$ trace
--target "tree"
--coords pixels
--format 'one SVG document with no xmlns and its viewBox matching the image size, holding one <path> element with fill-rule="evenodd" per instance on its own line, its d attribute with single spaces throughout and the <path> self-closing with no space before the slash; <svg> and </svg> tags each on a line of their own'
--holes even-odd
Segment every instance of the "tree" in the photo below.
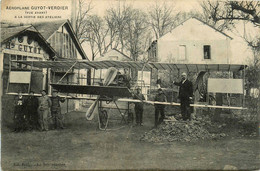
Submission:
<svg viewBox="0 0 260 171">
<path fill-rule="evenodd" d="M 224 23 L 228 22 L 229 24 L 233 24 L 233 22 L 238 20 L 242 20 L 253 23 L 254 25 L 259 26 L 260 26 L 260 22 L 259 9 L 260 2 L 258 1 L 212 1 L 206 0 L 208 1 L 204 1 L 201 5 L 204 11 L 209 17 L 209 19 L 212 19 L 215 23 L 219 21 L 223 21 Z"/>
<path fill-rule="evenodd" d="M 251 35 L 246 33 L 246 25 L 248 22 L 252 23 L 259 31 L 260 23 L 259 9 L 260 3 L 259 1 L 211 1 L 207 0 L 202 2 L 201 5 L 207 23 L 213 23 L 212 25 L 221 31 L 228 28 L 229 29 L 234 33 L 236 29 L 236 25 L 238 21 L 244 21 L 244 33 L 238 33 L 238 36 L 242 37 L 247 43 L 248 45 L 252 50 L 254 54 L 259 54 L 260 37 L 259 36 Z M 254 55 L 254 65 L 258 63 L 259 59 L 256 59 L 258 55 Z"/>
<path fill-rule="evenodd" d="M 147 21 L 154 33 L 155 38 L 157 39 L 159 38 L 171 30 L 175 24 L 176 16 L 178 16 L 178 13 L 174 15 L 174 8 L 172 5 L 168 4 L 165 1 L 162 5 L 160 4 L 156 1 L 154 5 L 149 8 L 148 13 L 148 21 Z"/>
<path fill-rule="evenodd" d="M 110 42 L 109 47 L 110 45 L 110 49 L 115 48 L 117 48 L 118 44 L 118 41 L 116 41 L 116 36 L 118 32 L 117 27 L 116 21 L 109 15 L 107 15 L 103 18 L 105 18 L 106 24 L 108 28 L 109 32 L 108 37 L 109 35 Z M 114 47 L 113 45 L 114 43 Z"/>
<path fill-rule="evenodd" d="M 86 4 L 85 0 L 78 0 L 78 8 L 76 18 L 76 26 L 75 31 L 76 35 L 79 40 L 81 44 L 86 41 L 85 36 L 86 38 L 87 28 L 87 21 L 89 16 L 89 12 L 93 9 L 92 3 L 91 2 L 87 3 Z"/>
<path fill-rule="evenodd" d="M 115 33 L 116 33 L 116 40 L 115 38 L 116 43 L 116 47 L 120 46 L 120 51 L 123 53 L 125 49 L 126 30 L 127 23 L 129 20 L 130 15 L 131 7 L 125 4 L 122 5 L 122 8 L 119 1 L 118 6 L 119 7 L 115 7 L 107 9 L 106 14 L 106 20 L 110 27 L 112 34 Z M 116 30 L 111 30 L 114 29 Z"/>
<path fill-rule="evenodd" d="M 88 41 L 91 48 L 92 54 L 92 60 L 94 60 L 94 59 L 97 54 L 101 55 L 106 52 L 114 40 L 112 36 L 114 36 L 115 35 L 110 35 L 110 39 L 108 38 L 109 34 L 109 31 L 111 34 L 111 28 L 107 27 L 106 23 L 104 19 L 96 15 L 91 15 L 86 23 L 86 41 Z"/>
<path fill-rule="evenodd" d="M 259 34 L 255 36 L 256 35 L 251 35 L 246 33 L 246 25 L 253 24 L 259 33 L 260 22 L 259 13 L 259 9 L 260 1 L 218 1 L 214 2 L 210 1 L 203 1 L 202 7 L 204 10 L 204 14 L 208 15 L 209 19 L 216 23 L 222 22 L 222 26 L 230 29 L 234 33 L 238 24 L 238 21 L 243 21 L 244 25 L 244 30 L 243 34 L 239 33 L 238 32 L 238 36 L 242 37 L 247 43 L 251 49 L 253 53 L 253 60 L 249 64 L 246 70 L 246 80 L 247 89 L 250 90 L 250 88 L 259 88 L 260 82 L 259 77 L 260 79 L 259 51 L 260 53 L 260 39 Z M 259 117 L 260 119 L 259 112 L 259 99 L 249 98 L 248 100 L 249 116 L 253 116 L 253 118 L 258 116 L 258 122 L 257 126 L 258 134 L 260 136 L 258 127 L 260 122 Z"/>
<path fill-rule="evenodd" d="M 221 20 L 223 21 L 217 20 L 215 19 L 218 14 L 219 16 L 220 11 L 223 7 L 219 1 L 202 1 L 201 4 L 200 4 L 203 10 L 202 19 L 208 24 L 212 26 L 220 31 L 222 31 L 228 28 L 229 24 L 230 23 L 226 20 Z"/>
<path fill-rule="evenodd" d="M 134 60 L 138 60 L 138 57 L 143 53 L 145 49 L 144 44 L 148 42 L 144 41 L 145 39 L 146 41 L 146 31 L 147 27 L 146 18 L 146 14 L 142 11 L 138 9 L 136 9 L 129 5 L 123 4 L 121 6 L 119 2 L 117 7 L 110 8 L 108 9 L 105 18 L 106 21 L 109 29 L 111 42 L 114 41 L 110 45 L 111 48 L 114 44 L 114 48 L 120 48 L 121 53 L 128 53 L 130 57 Z"/>
<path fill-rule="evenodd" d="M 134 9 L 130 9 L 129 14 L 129 16 L 126 28 L 126 34 L 127 36 L 126 41 L 126 45 L 127 49 L 130 53 L 130 57 L 135 61 L 137 61 L 138 58 L 141 53 L 142 55 L 145 50 L 144 48 L 145 38 L 145 34 L 147 26 L 146 21 L 146 17 L 145 13 L 140 10 Z"/>
</svg>

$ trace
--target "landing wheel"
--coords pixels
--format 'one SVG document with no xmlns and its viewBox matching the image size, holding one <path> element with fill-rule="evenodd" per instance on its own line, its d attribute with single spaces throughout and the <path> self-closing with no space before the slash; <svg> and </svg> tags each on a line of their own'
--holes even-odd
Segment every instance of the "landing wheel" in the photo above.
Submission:
<svg viewBox="0 0 260 171">
<path fill-rule="evenodd" d="M 101 110 L 99 113 L 99 120 L 101 128 L 104 129 L 106 127 L 108 119 L 108 115 L 106 110 Z"/>
</svg>

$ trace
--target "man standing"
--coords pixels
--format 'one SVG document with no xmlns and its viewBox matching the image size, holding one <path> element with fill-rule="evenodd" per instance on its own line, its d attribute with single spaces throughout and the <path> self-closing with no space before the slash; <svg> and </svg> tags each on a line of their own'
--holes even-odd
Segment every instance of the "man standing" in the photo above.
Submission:
<svg viewBox="0 0 260 171">
<path fill-rule="evenodd" d="M 59 129 L 64 129 L 63 122 L 63 117 L 61 113 L 60 101 L 61 103 L 65 102 L 65 99 L 58 96 L 58 92 L 59 91 L 55 90 L 54 89 L 53 94 L 51 98 L 52 103 L 51 110 L 52 117 L 54 125 L 54 129 L 61 128 Z"/>
<path fill-rule="evenodd" d="M 137 125 L 143 126 L 143 102 L 136 102 L 135 105 L 136 122 L 136 126 Z M 144 96 L 141 92 L 141 89 L 138 87 L 136 90 L 136 94 L 134 94 L 134 99 L 145 100 Z"/>
<path fill-rule="evenodd" d="M 15 126 L 13 127 L 15 127 L 14 132 L 18 132 L 26 130 L 25 129 L 25 122 L 24 105 L 24 99 L 22 95 L 22 92 L 19 92 L 17 97 L 15 97 L 14 104 L 15 104 L 14 113 L 14 122 Z"/>
<path fill-rule="evenodd" d="M 165 117 L 164 110 L 165 106 L 162 104 L 155 104 L 155 126 L 153 127 L 157 128 L 158 125 L 163 121 Z M 155 101 L 162 102 L 167 102 L 167 101 L 166 97 L 161 88 L 158 89 L 158 93 L 155 97 Z M 159 112 L 161 116 L 159 120 L 158 121 L 159 114 Z"/>
<path fill-rule="evenodd" d="M 51 105 L 51 101 L 49 97 L 48 98 L 47 94 L 45 90 L 42 90 L 42 96 L 40 97 L 39 98 L 38 116 L 39 115 L 38 117 L 41 129 L 41 131 L 48 131 L 48 121 L 49 109 Z"/>
<path fill-rule="evenodd" d="M 124 76 L 123 74 L 124 85 L 130 89 L 131 87 L 131 78 L 129 70 L 130 69 L 124 68 Z"/>
<path fill-rule="evenodd" d="M 32 91 L 30 91 L 30 93 L 28 97 L 25 102 L 27 115 L 28 125 L 31 129 L 37 129 L 38 127 L 38 117 L 37 113 L 38 103 L 38 99 L 34 96 L 34 92 Z"/>
<path fill-rule="evenodd" d="M 181 105 L 181 112 L 183 120 L 191 120 L 190 103 L 190 102 L 192 99 L 193 93 L 192 82 L 187 79 L 187 75 L 185 72 L 181 74 L 181 79 L 183 79 L 179 82 L 177 82 L 173 81 L 173 84 L 180 86 L 179 93 L 179 97 Z"/>
</svg>

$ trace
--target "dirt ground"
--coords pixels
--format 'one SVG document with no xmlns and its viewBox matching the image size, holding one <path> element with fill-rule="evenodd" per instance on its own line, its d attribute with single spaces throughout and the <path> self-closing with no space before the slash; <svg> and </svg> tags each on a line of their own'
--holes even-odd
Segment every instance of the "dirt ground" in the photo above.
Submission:
<svg viewBox="0 0 260 171">
<path fill-rule="evenodd" d="M 45 169 L 51 170 L 56 169 L 62 170 L 75 169 L 93 170 L 94 169 L 159 169 L 176 170 L 205 169 L 216 170 L 223 169 L 225 165 L 233 165 L 238 169 L 255 170 L 259 169 L 260 165 L 259 139 L 255 137 L 245 137 L 233 135 L 220 140 L 210 140 L 195 142 L 154 143 L 140 142 L 140 136 L 153 127 L 153 113 L 149 110 L 145 110 L 143 127 L 133 127 L 120 123 L 120 120 L 110 120 L 109 127 L 114 130 L 100 131 L 96 121 L 86 121 L 84 112 L 73 112 L 66 114 L 65 121 L 66 125 L 66 129 L 62 130 L 51 130 L 47 132 L 42 132 L 36 131 L 20 133 L 13 133 L 9 125 L 2 125 L 1 162 L 3 170 L 16 170 L 24 169 L 28 170 Z"/>
</svg>

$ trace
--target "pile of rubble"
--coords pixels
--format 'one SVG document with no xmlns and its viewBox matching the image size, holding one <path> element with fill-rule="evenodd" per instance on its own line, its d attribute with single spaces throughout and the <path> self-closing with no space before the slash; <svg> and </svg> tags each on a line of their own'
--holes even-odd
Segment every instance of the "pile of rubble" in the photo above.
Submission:
<svg viewBox="0 0 260 171">
<path fill-rule="evenodd" d="M 170 142 L 174 141 L 191 142 L 200 140 L 211 139 L 218 139 L 227 135 L 223 133 L 210 133 L 207 128 L 212 127 L 212 125 L 210 121 L 195 120 L 189 121 L 178 121 L 173 119 L 169 119 L 171 120 L 166 121 L 160 125 L 157 129 L 153 129 L 148 132 L 145 133 L 141 138 L 142 141 L 155 142 Z"/>
</svg>

